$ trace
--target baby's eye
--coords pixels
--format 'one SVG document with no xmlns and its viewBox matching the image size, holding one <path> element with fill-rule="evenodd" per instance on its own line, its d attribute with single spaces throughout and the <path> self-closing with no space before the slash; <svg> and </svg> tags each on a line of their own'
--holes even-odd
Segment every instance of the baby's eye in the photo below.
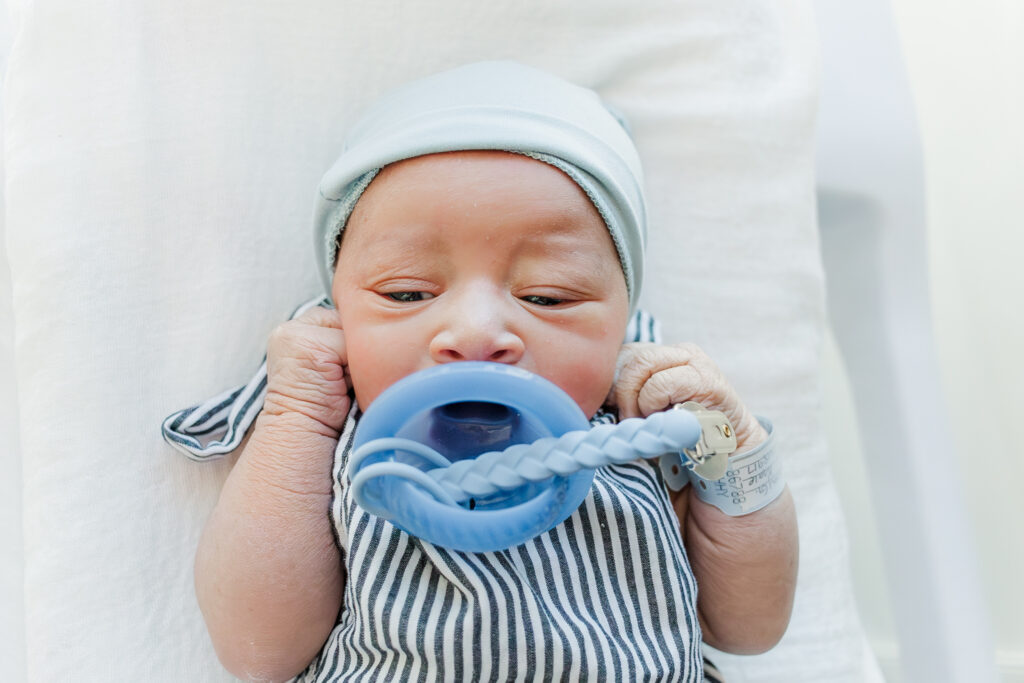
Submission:
<svg viewBox="0 0 1024 683">
<path fill-rule="evenodd" d="M 401 291 L 397 292 L 390 292 L 384 293 L 384 296 L 398 302 L 417 302 L 432 298 L 434 295 L 430 293 L 421 291 Z"/>
<path fill-rule="evenodd" d="M 541 306 L 555 306 L 564 302 L 566 300 L 537 295 L 528 295 L 520 298 L 529 303 Z"/>
</svg>

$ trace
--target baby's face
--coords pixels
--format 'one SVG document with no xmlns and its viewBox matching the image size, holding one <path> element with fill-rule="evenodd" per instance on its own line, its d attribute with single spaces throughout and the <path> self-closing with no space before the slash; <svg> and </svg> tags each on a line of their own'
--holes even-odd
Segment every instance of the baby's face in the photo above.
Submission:
<svg viewBox="0 0 1024 683">
<path fill-rule="evenodd" d="M 437 364 L 468 360 L 492 361 L 516 366 L 545 377 L 567 392 L 589 417 L 600 407 L 610 387 L 628 316 L 628 296 L 620 263 L 604 222 L 584 192 L 561 171 L 542 162 L 512 153 L 477 151 L 426 155 L 387 166 L 370 184 L 352 212 L 342 239 L 332 290 L 345 334 L 350 375 L 359 405 L 365 409 L 387 387 L 411 373 Z"/>
</svg>

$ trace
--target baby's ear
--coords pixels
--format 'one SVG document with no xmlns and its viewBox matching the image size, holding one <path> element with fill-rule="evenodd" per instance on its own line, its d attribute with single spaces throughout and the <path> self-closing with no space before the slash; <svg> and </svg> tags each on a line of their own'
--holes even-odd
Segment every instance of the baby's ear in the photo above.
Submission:
<svg viewBox="0 0 1024 683">
<path fill-rule="evenodd" d="M 604 107 L 617 121 L 629 136 L 632 138 L 632 130 L 627 118 L 625 116 L 620 109 L 603 100 L 601 100 Z"/>
</svg>

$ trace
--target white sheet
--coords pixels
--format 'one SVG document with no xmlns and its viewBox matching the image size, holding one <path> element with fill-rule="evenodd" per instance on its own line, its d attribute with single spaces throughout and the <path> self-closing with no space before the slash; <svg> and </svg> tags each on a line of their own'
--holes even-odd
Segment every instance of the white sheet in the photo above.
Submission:
<svg viewBox="0 0 1024 683">
<path fill-rule="evenodd" d="M 25 680 L 25 648 L 23 584 L 24 575 L 22 523 L 21 468 L 17 437 L 18 428 L 17 399 L 14 383 L 13 334 L 13 317 L 11 307 L 11 280 L 6 255 L 5 224 L 4 217 L 0 213 L 0 472 L 4 472 L 0 479 L 0 606 L 0 661 L 0 678 L 14 681 Z M 4 73 L 9 40 L 6 23 L 0 21 L 0 73 Z M 0 207 L 3 199 L 3 183 L 0 183 Z M 3 179 L 3 167 L 0 163 L 0 179 Z M 0 144 L 3 138 L 3 131 L 0 127 Z"/>
<path fill-rule="evenodd" d="M 646 166 L 652 218 L 647 307 L 664 319 L 667 338 L 698 341 L 716 358 L 755 410 L 775 420 L 801 519 L 801 573 L 794 620 L 781 646 L 759 658 L 719 657 L 731 681 L 863 681 L 862 639 L 849 588 L 845 535 L 821 439 L 817 374 L 823 315 L 823 287 L 814 225 L 812 143 L 816 62 L 809 4 L 729 0 L 650 3 L 642 15 L 626 3 L 519 2 L 353 3 L 54 2 L 14 4 L 5 111 L 8 241 L 23 478 L 25 642 L 28 680 L 226 680 L 213 655 L 192 592 L 191 561 L 199 530 L 217 495 L 227 465 L 197 465 L 174 452 L 159 439 L 158 422 L 171 411 L 245 379 L 261 355 L 268 330 L 317 289 L 308 226 L 316 182 L 339 151 L 347 120 L 380 91 L 411 77 L 481 58 L 517 58 L 598 89 L 629 117 Z"/>
</svg>

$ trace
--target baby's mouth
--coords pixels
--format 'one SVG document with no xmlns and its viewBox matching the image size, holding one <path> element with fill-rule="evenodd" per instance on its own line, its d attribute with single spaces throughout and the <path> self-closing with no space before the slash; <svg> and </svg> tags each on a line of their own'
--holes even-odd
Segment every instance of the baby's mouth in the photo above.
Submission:
<svg viewBox="0 0 1024 683">
<path fill-rule="evenodd" d="M 507 406 L 497 403 L 481 401 L 462 401 L 441 406 L 437 409 L 443 417 L 453 421 L 469 424 L 478 424 L 482 426 L 507 425 L 515 413 Z"/>
<path fill-rule="evenodd" d="M 519 413 L 505 405 L 499 403 L 480 401 L 460 401 L 434 408 L 431 435 L 440 443 L 448 446 L 440 449 L 449 457 L 455 459 L 470 457 L 489 450 L 499 450 L 508 446 L 519 423 Z"/>
</svg>

